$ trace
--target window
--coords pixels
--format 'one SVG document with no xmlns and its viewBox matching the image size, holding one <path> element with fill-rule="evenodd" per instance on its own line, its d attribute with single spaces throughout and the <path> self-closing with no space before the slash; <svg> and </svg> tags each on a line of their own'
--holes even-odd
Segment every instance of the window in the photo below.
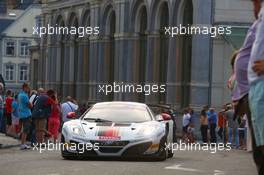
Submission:
<svg viewBox="0 0 264 175">
<path fill-rule="evenodd" d="M 27 42 L 21 42 L 20 45 L 20 56 L 28 56 L 29 54 L 29 47 L 28 49 L 29 43 Z"/>
<path fill-rule="evenodd" d="M 19 75 L 19 81 L 27 81 L 28 79 L 28 66 L 22 65 L 24 66 L 20 66 Z"/>
<path fill-rule="evenodd" d="M 14 79 L 14 65 L 12 65 L 8 64 L 7 66 L 6 64 L 5 71 L 5 80 L 8 81 L 13 81 Z"/>
<path fill-rule="evenodd" d="M 41 16 L 37 16 L 35 19 L 35 28 L 37 31 L 38 32 L 34 32 L 34 36 L 35 34 L 38 38 L 40 36 L 36 33 L 40 33 L 40 27 L 42 26 L 41 21 Z"/>
<path fill-rule="evenodd" d="M 6 55 L 9 56 L 15 56 L 15 42 L 13 41 L 9 41 L 7 42 L 6 43 Z"/>
</svg>

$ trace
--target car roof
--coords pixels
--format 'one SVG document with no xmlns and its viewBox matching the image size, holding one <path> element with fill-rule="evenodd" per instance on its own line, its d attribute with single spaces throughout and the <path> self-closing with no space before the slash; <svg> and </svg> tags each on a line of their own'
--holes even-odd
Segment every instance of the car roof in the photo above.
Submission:
<svg viewBox="0 0 264 175">
<path fill-rule="evenodd" d="M 112 105 L 125 105 L 129 106 L 142 107 L 147 107 L 147 105 L 143 103 L 133 102 L 116 101 L 115 101 L 111 102 L 101 102 L 97 103 L 93 106 L 98 107 L 108 106 L 108 107 Z"/>
</svg>

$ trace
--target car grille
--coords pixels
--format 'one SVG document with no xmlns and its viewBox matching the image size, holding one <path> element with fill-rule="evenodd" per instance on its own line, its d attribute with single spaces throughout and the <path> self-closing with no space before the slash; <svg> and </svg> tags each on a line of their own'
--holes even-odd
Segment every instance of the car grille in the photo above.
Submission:
<svg viewBox="0 0 264 175">
<path fill-rule="evenodd" d="M 121 150 L 123 149 L 119 147 L 120 148 L 116 147 L 100 147 L 99 150 L 100 152 L 105 153 L 116 153 L 120 151 Z"/>
<path fill-rule="evenodd" d="M 99 147 L 99 151 L 103 153 L 116 153 L 123 149 L 123 147 L 125 147 L 128 143 L 129 145 L 129 141 L 115 141 L 107 140 L 105 141 L 89 141 L 93 144 L 97 144 Z"/>
<path fill-rule="evenodd" d="M 93 144 L 97 143 L 98 145 L 99 146 L 103 146 L 101 147 L 105 146 L 118 147 L 123 147 L 127 145 L 128 143 L 129 145 L 129 141 L 110 141 L 106 140 L 108 141 L 89 141 Z"/>
</svg>

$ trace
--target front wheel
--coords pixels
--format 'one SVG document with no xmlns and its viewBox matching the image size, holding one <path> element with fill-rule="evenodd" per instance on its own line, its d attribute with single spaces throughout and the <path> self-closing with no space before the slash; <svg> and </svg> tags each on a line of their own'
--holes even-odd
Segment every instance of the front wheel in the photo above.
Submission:
<svg viewBox="0 0 264 175">
<path fill-rule="evenodd" d="M 164 148 L 160 148 L 164 150 L 160 150 L 160 154 L 158 156 L 156 160 L 159 161 L 165 161 L 167 158 L 167 152 Z"/>
<path fill-rule="evenodd" d="M 159 153 L 157 159 L 159 161 L 163 161 L 167 159 L 168 155 L 168 151 L 166 149 L 166 137 L 164 137 L 161 141 Z"/>
<path fill-rule="evenodd" d="M 64 146 L 65 142 L 65 139 L 62 134 L 61 140 L 61 144 L 62 142 L 61 147 L 61 156 L 66 160 L 73 160 L 77 158 L 71 153 L 66 150 Z"/>
<path fill-rule="evenodd" d="M 168 158 L 172 158 L 174 155 L 173 151 L 170 149 L 168 151 Z"/>
</svg>

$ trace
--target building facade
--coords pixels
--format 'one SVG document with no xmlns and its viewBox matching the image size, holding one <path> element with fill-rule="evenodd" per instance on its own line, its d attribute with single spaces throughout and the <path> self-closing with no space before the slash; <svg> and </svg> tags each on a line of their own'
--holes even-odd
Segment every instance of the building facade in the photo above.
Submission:
<svg viewBox="0 0 264 175">
<path fill-rule="evenodd" d="M 41 14 L 41 8 L 40 4 L 34 4 L 30 1 L 23 1 L 27 4 L 19 4 L 19 6 L 14 5 L 13 9 L 7 9 L 5 13 L 1 13 L 0 17 L 1 25 L 5 27 L 0 31 L 0 58 L 1 66 L 0 71 L 4 79 L 6 85 L 6 89 L 9 89 L 16 93 L 20 91 L 21 87 L 24 82 L 29 82 L 29 75 L 30 55 L 29 46 L 36 45 L 35 36 L 33 36 L 33 26 L 35 26 L 37 21 L 36 17 Z"/>
<path fill-rule="evenodd" d="M 252 5 L 250 1 L 236 0 L 108 0 L 46 0 L 43 4 L 42 25 L 73 26 L 87 26 L 100 27 L 100 34 L 82 38 L 65 35 L 47 35 L 41 38 L 40 51 L 40 56 L 38 60 L 38 71 L 31 72 L 38 77 L 37 87 L 53 88 L 63 97 L 70 95 L 81 101 L 97 101 L 120 100 L 137 101 L 149 103 L 165 103 L 179 109 L 190 105 L 197 109 L 206 103 L 218 108 L 230 100 L 230 94 L 226 87 L 226 82 L 231 72 L 229 64 L 230 56 L 235 49 L 236 45 L 240 45 L 247 29 L 253 21 Z M 178 26 L 181 25 L 196 25 L 203 24 L 216 26 L 221 25 L 230 25 L 234 28 L 235 34 L 229 37 L 219 36 L 215 38 L 205 35 L 183 35 L 175 37 L 164 36 L 164 26 Z M 102 84 L 110 84 L 114 82 L 136 84 L 166 84 L 166 93 L 157 93 L 146 96 L 138 93 L 115 93 L 107 96 L 98 92 L 98 86 Z"/>
</svg>

